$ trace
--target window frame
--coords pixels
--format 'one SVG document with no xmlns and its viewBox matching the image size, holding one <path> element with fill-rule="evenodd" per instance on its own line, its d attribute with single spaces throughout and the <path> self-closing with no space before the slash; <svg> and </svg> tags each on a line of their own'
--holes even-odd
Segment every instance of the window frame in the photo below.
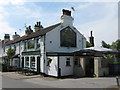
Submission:
<svg viewBox="0 0 120 90">
<path fill-rule="evenodd" d="M 29 57 L 25 57 L 25 67 L 29 67 L 30 63 L 29 62 Z"/>
<path fill-rule="evenodd" d="M 28 40 L 27 41 L 27 49 L 30 50 L 31 49 L 35 49 L 35 39 L 33 38 Z M 33 44 L 33 46 L 34 47 L 30 48 L 29 44 Z"/>
<path fill-rule="evenodd" d="M 72 29 L 69 26 L 65 28 L 60 31 L 60 47 L 72 47 L 72 48 L 76 48 L 77 47 L 77 33 Z M 72 35 L 72 39 L 74 39 L 74 40 L 71 40 L 71 37 L 68 37 L 68 35 L 65 35 L 66 34 L 65 32 L 66 32 L 67 30 L 69 30 L 68 32 L 70 31 L 70 35 Z M 70 38 L 70 39 L 67 39 L 65 40 L 64 38 L 66 38 L 67 37 L 67 38 Z M 73 37 L 75 37 L 73 38 Z M 72 33 L 71 33 L 72 32 Z M 67 33 L 68 34 L 68 33 Z M 67 41 L 66 40 L 67 40 Z M 69 40 L 70 40 L 70 41 Z M 74 42 L 73 42 L 74 41 Z M 66 43 L 67 42 L 67 43 Z"/>
<path fill-rule="evenodd" d="M 35 64 L 35 57 L 33 56 L 34 57 L 30 57 L 31 63 L 30 69 L 31 68 L 35 68 L 36 67 Z"/>
<path fill-rule="evenodd" d="M 36 49 L 40 49 L 40 38 L 37 38 L 36 41 Z M 39 47 L 38 48 L 38 46 L 39 46 Z"/>
<path fill-rule="evenodd" d="M 66 65 L 67 67 L 71 66 L 71 61 L 70 57 L 68 58 L 67 56 L 66 61 Z"/>
</svg>

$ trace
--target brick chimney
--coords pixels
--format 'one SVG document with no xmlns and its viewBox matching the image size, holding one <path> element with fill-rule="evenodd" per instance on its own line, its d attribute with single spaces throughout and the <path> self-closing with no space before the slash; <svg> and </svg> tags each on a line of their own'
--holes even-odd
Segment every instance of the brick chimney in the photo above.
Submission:
<svg viewBox="0 0 120 90">
<path fill-rule="evenodd" d="M 34 27 L 35 32 L 40 30 L 43 29 L 43 25 L 42 27 L 41 22 L 36 22 L 35 26 Z"/>
<path fill-rule="evenodd" d="M 16 33 L 18 32 L 15 32 L 14 36 L 13 34 L 13 40 L 14 40 L 20 37 L 21 36 Z"/>
<path fill-rule="evenodd" d="M 29 27 L 26 27 L 25 34 L 28 35 L 32 33 L 33 31 L 31 28 L 31 26 L 27 26 Z"/>
<path fill-rule="evenodd" d="M 4 39 L 4 43 L 8 42 L 9 40 L 10 42 L 10 38 L 9 34 L 5 34 Z"/>
<path fill-rule="evenodd" d="M 73 26 L 73 20 L 74 20 L 71 15 L 71 11 L 63 9 L 63 11 L 62 9 L 63 15 L 61 17 L 61 23 L 65 25 L 68 25 Z"/>
<path fill-rule="evenodd" d="M 63 9 L 62 12 L 63 10 L 63 15 L 66 15 L 71 16 L 71 11 Z"/>
<path fill-rule="evenodd" d="M 94 38 L 91 30 L 90 34 L 91 32 L 90 36 L 91 35 L 89 38 L 89 40 L 92 48 L 93 46 L 94 48 Z"/>
</svg>

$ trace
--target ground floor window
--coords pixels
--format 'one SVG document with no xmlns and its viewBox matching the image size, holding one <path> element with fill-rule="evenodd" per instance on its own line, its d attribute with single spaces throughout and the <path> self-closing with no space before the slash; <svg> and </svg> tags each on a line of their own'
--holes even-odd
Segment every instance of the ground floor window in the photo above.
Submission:
<svg viewBox="0 0 120 90">
<path fill-rule="evenodd" d="M 50 66 L 50 64 L 52 61 L 52 59 L 51 58 L 47 58 L 47 66 Z"/>
<path fill-rule="evenodd" d="M 70 58 L 66 58 L 66 66 L 70 66 Z"/>
<path fill-rule="evenodd" d="M 25 57 L 26 63 L 26 67 L 29 67 L 29 57 Z"/>
<path fill-rule="evenodd" d="M 78 60 L 79 59 L 75 58 L 74 65 L 77 66 L 78 64 Z"/>
<path fill-rule="evenodd" d="M 35 57 L 31 57 L 31 68 L 35 68 Z"/>
<path fill-rule="evenodd" d="M 16 68 L 19 64 L 19 60 L 14 60 L 14 66 L 16 66 Z"/>
</svg>

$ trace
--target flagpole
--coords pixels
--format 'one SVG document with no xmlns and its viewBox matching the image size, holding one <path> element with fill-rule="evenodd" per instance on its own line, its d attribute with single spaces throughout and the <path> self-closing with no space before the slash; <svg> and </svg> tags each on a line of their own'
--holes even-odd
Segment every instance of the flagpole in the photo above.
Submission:
<svg viewBox="0 0 120 90">
<path fill-rule="evenodd" d="M 71 8 L 73 12 L 73 20 L 74 18 L 74 11 L 75 11 L 74 7 L 71 7 Z"/>
</svg>

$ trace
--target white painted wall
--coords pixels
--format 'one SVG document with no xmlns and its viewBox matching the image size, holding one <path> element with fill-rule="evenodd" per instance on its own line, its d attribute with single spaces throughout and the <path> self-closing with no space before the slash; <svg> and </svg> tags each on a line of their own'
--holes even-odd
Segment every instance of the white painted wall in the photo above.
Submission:
<svg viewBox="0 0 120 90">
<path fill-rule="evenodd" d="M 2 63 L 2 55 L 3 51 L 2 46 L 2 41 L 0 41 L 0 63 Z"/>
<path fill-rule="evenodd" d="M 58 57 L 56 56 L 49 56 L 46 58 L 51 58 L 52 60 L 49 66 L 47 66 L 46 73 L 47 75 L 54 76 L 58 76 Z"/>
<path fill-rule="evenodd" d="M 44 37 L 45 36 L 41 37 L 40 42 L 40 48 L 41 52 L 40 63 L 40 70 L 43 74 L 45 71 L 45 66 L 44 65 L 45 61 L 44 61 L 46 57 L 45 58 L 46 54 L 44 51 Z"/>
<path fill-rule="evenodd" d="M 69 47 L 71 48 L 65 47 L 61 47 L 60 44 L 60 31 L 65 28 L 63 25 L 59 25 L 59 26 L 55 28 L 55 29 L 51 31 L 46 34 L 46 42 L 45 40 L 46 46 L 46 52 L 72 52 L 76 50 L 79 50 L 86 47 L 86 40 L 84 36 L 83 38 L 83 35 L 77 30 L 72 26 L 69 26 L 76 32 L 77 36 L 77 47 Z M 52 43 L 49 42 L 52 41 Z"/>
<path fill-rule="evenodd" d="M 61 22 L 64 26 L 68 25 L 73 26 L 73 20 L 75 20 L 71 17 L 73 16 L 63 15 L 61 17 Z"/>
<path fill-rule="evenodd" d="M 7 50 L 11 47 L 13 50 L 14 48 L 14 44 L 16 46 L 16 50 L 15 55 L 18 54 L 20 54 L 20 47 L 19 42 L 17 43 L 6 46 L 4 46 L 5 50 L 5 54 L 3 51 L 3 56 L 7 56 Z M 2 47 L 2 49 L 3 49 L 3 48 Z"/>
<path fill-rule="evenodd" d="M 73 56 L 60 56 L 59 59 L 59 66 L 61 69 L 61 76 L 73 75 Z M 70 58 L 70 66 L 66 66 L 66 58 Z"/>
<path fill-rule="evenodd" d="M 20 56 L 24 50 L 24 41 L 20 41 Z"/>
<path fill-rule="evenodd" d="M 24 42 L 26 41 L 21 41 L 20 48 L 21 46 L 21 52 L 20 50 L 21 54 L 20 52 L 21 57 L 25 57 L 28 56 L 29 58 L 33 56 L 35 56 L 35 64 L 36 68 L 35 66 L 36 70 L 37 70 L 37 56 L 40 56 L 40 66 L 39 64 L 40 68 L 40 72 L 44 73 L 45 72 L 44 67 L 44 60 L 45 56 L 43 56 L 47 53 L 44 52 L 44 37 L 42 37 L 44 36 L 40 37 L 40 46 L 41 56 L 39 55 L 22 55 L 22 52 L 24 52 Z M 31 51 L 36 51 L 36 49 L 34 49 Z M 26 50 L 25 52 L 30 51 L 30 50 Z M 25 63 L 24 61 L 24 65 L 25 67 Z M 21 62 L 22 64 L 22 59 Z M 36 40 L 36 39 L 35 38 L 35 40 Z M 24 59 L 25 61 L 25 58 Z M 29 60 L 29 62 L 30 62 L 30 61 Z M 30 67 L 30 66 L 29 65 L 29 67 Z"/>
</svg>

